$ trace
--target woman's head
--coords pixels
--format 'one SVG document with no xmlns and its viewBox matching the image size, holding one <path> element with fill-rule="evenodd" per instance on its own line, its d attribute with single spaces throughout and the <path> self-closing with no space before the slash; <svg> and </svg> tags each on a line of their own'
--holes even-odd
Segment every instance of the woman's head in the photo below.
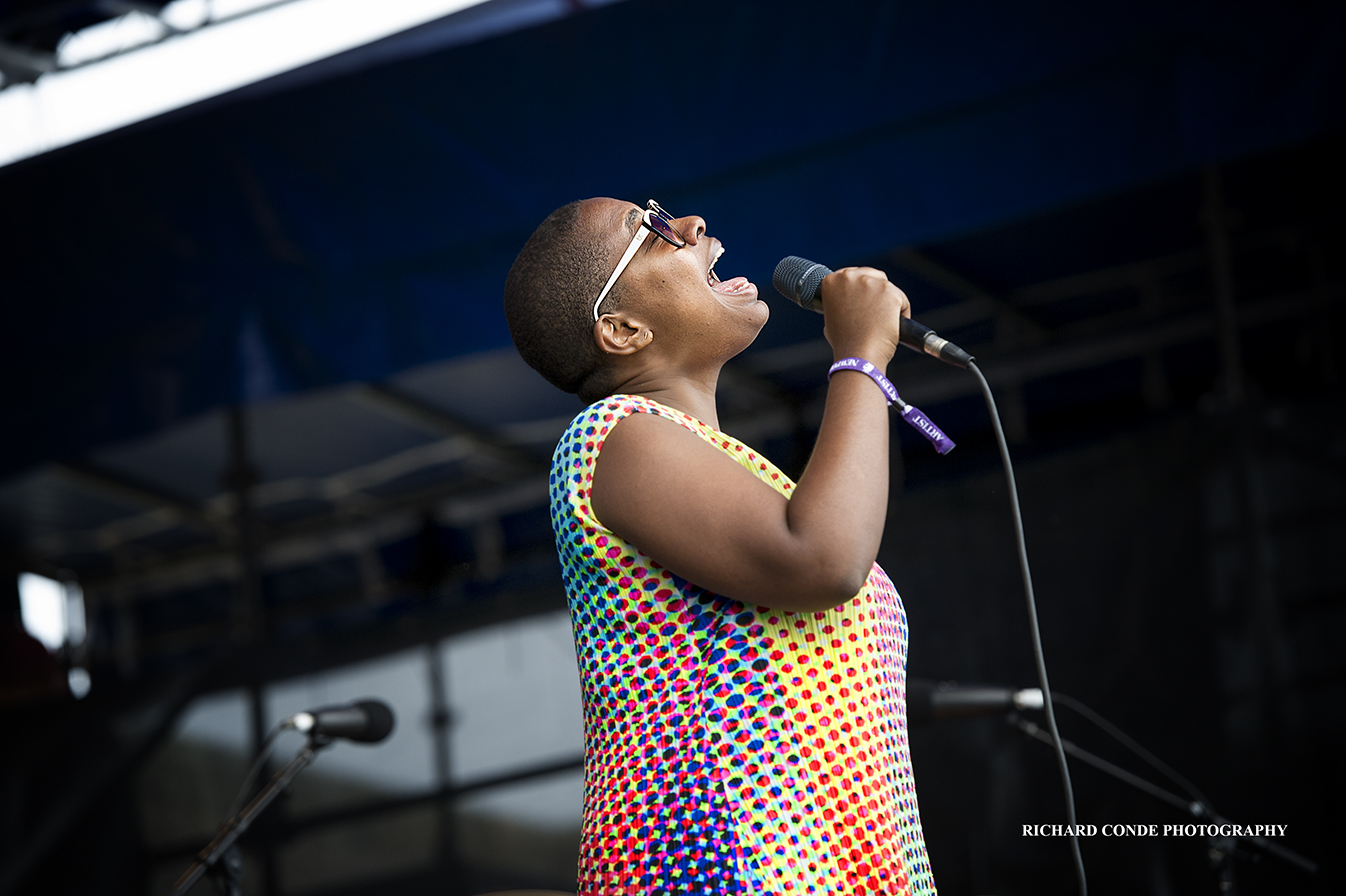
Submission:
<svg viewBox="0 0 1346 896">
<path fill-rule="evenodd" d="M 606 247 L 592 239 L 582 202 L 576 201 L 555 210 L 539 225 L 520 252 L 507 275 L 504 293 L 504 308 L 513 341 L 526 362 L 561 390 L 582 395 L 593 392 L 606 363 L 592 337 L 591 305 L 609 274 Z M 615 287 L 607 302 L 619 301 L 620 286 Z"/>
<path fill-rule="evenodd" d="M 510 270 L 505 287 L 505 310 L 513 339 L 523 358 L 553 384 L 590 402 L 613 392 L 632 369 L 654 367 L 671 373 L 695 371 L 699 366 L 718 365 L 751 343 L 767 318 L 766 305 L 757 300 L 757 288 L 742 277 L 721 283 L 712 270 L 722 250 L 719 241 L 705 234 L 705 221 L 696 216 L 662 220 L 634 204 L 612 199 L 592 199 L 568 204 L 549 215 L 529 239 Z M 595 305 L 614 272 L 618 274 L 601 302 Z M 654 226 L 644 223 L 649 213 Z"/>
</svg>

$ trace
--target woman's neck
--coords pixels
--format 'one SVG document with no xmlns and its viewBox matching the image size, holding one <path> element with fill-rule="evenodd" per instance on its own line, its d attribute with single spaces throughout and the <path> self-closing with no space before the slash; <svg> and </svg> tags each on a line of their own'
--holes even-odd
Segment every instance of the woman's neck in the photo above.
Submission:
<svg viewBox="0 0 1346 896">
<path fill-rule="evenodd" d="M 714 429 L 719 430 L 719 426 L 715 395 L 718 376 L 718 370 L 715 375 L 708 377 L 657 375 L 633 377 L 617 385 L 613 393 L 638 394 L 694 417 Z"/>
</svg>

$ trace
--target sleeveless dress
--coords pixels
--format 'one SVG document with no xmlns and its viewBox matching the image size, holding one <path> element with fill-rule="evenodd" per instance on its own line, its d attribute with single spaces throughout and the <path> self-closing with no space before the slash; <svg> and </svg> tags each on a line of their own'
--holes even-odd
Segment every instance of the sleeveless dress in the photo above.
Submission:
<svg viewBox="0 0 1346 896">
<path fill-rule="evenodd" d="M 585 782 L 578 896 L 764 894 L 933 894 L 935 890 L 919 821 L 905 722 L 906 615 L 895 587 L 876 563 L 857 597 L 827 612 L 795 613 L 744 604 L 698 587 L 670 572 L 601 525 L 588 503 L 594 465 L 610 427 L 631 413 L 649 413 L 672 420 L 711 443 L 788 498 L 795 484 L 768 461 L 736 440 L 687 415 L 640 396 L 614 394 L 578 414 L 558 444 L 551 469 L 550 509 L 573 623 L 584 700 Z"/>
</svg>

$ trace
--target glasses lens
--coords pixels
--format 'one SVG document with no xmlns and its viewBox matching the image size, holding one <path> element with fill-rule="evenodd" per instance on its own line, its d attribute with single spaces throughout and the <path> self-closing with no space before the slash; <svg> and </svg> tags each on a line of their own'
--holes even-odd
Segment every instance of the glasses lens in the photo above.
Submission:
<svg viewBox="0 0 1346 896">
<path fill-rule="evenodd" d="M 656 204 L 652 203 L 649 215 L 650 228 L 665 239 L 679 246 L 685 245 L 686 241 L 673 225 L 671 216 L 664 210 Z"/>
</svg>

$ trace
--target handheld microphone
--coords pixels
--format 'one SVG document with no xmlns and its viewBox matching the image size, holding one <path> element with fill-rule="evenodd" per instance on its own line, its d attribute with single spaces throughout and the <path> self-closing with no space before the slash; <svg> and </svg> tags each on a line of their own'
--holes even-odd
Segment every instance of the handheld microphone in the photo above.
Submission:
<svg viewBox="0 0 1346 896">
<path fill-rule="evenodd" d="M 909 680 L 907 688 L 907 719 L 914 724 L 940 720 L 998 714 L 1009 710 L 1042 709 L 1044 704 L 1042 690 L 1035 688 L 1016 690 L 1004 687 L 978 686 L 961 686 L 951 682 L 934 682 L 922 680 Z"/>
<path fill-rule="evenodd" d="M 283 721 L 282 727 L 294 729 L 312 737 L 339 738 L 362 743 L 377 743 L 385 739 L 394 728 L 394 714 L 386 703 L 376 700 L 361 700 L 353 703 L 321 707 L 296 714 Z"/>
<path fill-rule="evenodd" d="M 772 278 L 773 285 L 780 294 L 802 307 L 822 313 L 823 301 L 820 290 L 821 280 L 833 271 L 824 265 L 796 256 L 787 256 L 778 263 Z M 900 324 L 899 343 L 916 351 L 923 352 L 952 365 L 965 369 L 976 359 L 960 347 L 938 336 L 933 330 L 908 318 L 903 318 Z"/>
</svg>

